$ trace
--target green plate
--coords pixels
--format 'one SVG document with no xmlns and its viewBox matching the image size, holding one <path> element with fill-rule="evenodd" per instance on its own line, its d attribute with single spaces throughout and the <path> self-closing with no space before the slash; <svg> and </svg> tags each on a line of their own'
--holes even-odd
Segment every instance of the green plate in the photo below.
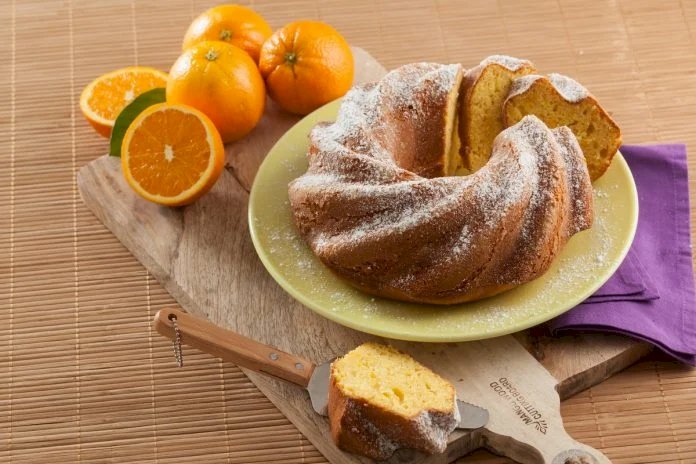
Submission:
<svg viewBox="0 0 696 464">
<path fill-rule="evenodd" d="M 285 134 L 270 151 L 257 174 L 249 200 L 249 222 L 252 239 L 259 257 L 273 278 L 293 297 L 322 316 L 357 330 L 394 339 L 434 342 L 451 342 L 483 339 L 511 333 L 539 324 L 563 313 L 593 294 L 615 271 L 627 253 L 635 233 L 638 214 L 637 192 L 631 173 L 623 157 L 618 152 L 606 174 L 595 183 L 595 223 L 592 228 L 573 237 L 547 273 L 534 281 L 497 296 L 475 302 L 446 306 L 406 303 L 374 297 L 355 289 L 337 277 L 317 259 L 295 229 L 289 205 L 287 187 L 289 182 L 304 173 L 307 168 L 308 133 L 318 121 L 334 121 L 340 102 L 336 100 L 306 117 Z"/>
</svg>

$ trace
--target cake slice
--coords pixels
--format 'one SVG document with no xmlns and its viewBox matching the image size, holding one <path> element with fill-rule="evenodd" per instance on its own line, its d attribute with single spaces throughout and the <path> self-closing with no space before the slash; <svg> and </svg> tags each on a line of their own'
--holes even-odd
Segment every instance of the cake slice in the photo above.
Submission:
<svg viewBox="0 0 696 464">
<path fill-rule="evenodd" d="M 502 113 L 503 103 L 507 97 L 513 79 L 536 72 L 533 64 L 529 61 L 501 55 L 494 55 L 485 59 L 477 66 L 466 73 L 462 83 L 461 96 L 459 126 L 464 166 L 471 174 L 485 165 L 490 157 L 494 139 L 504 128 Z"/>
<path fill-rule="evenodd" d="M 503 107 L 504 123 L 508 126 L 514 125 L 525 116 L 531 114 L 536 115 L 550 128 L 565 126 L 569 127 L 575 135 L 583 152 L 592 181 L 601 177 L 608 168 L 621 143 L 621 133 L 619 127 L 586 88 L 571 78 L 558 74 L 543 76 L 534 74 L 515 79 Z"/>
<path fill-rule="evenodd" d="M 459 418 L 453 385 L 406 354 L 392 347 L 373 343 L 364 343 L 332 363 L 328 403 L 331 432 L 334 442 L 343 450 L 378 460 L 388 459 L 398 448 L 412 448 L 429 454 L 445 452 L 449 435 L 458 424 Z"/>
</svg>

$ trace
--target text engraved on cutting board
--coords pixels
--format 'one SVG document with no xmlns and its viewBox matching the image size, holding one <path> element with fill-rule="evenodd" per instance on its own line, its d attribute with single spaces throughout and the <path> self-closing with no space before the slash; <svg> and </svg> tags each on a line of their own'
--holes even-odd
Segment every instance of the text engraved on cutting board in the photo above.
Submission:
<svg viewBox="0 0 696 464">
<path fill-rule="evenodd" d="M 533 426 L 539 433 L 546 434 L 548 425 L 541 412 L 522 395 L 507 378 L 502 377 L 495 381 L 491 382 L 489 386 L 502 400 L 510 403 L 515 413 L 525 425 Z"/>
</svg>

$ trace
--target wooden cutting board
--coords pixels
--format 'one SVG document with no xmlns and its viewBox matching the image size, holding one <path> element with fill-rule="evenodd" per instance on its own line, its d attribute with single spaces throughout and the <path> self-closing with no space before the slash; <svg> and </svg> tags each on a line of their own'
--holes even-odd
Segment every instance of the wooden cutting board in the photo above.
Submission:
<svg viewBox="0 0 696 464">
<path fill-rule="evenodd" d="M 206 318 L 216 324 L 286 351 L 320 362 L 341 354 L 372 337 L 340 326 L 318 316 L 289 297 L 270 277 L 257 257 L 248 232 L 247 213 L 248 192 L 260 162 L 277 139 L 300 118 L 283 113 L 270 102 L 265 116 L 256 130 L 245 139 L 227 147 L 227 168 L 211 192 L 193 205 L 182 209 L 163 208 L 140 199 L 124 183 L 118 159 L 104 156 L 83 167 L 78 174 L 78 186 L 84 202 L 187 311 Z M 472 395 L 473 380 L 479 377 L 490 385 L 499 373 L 491 372 L 492 379 L 483 378 L 481 366 L 471 370 L 472 360 L 465 355 L 471 351 L 490 353 L 489 366 L 505 362 L 507 378 L 543 377 L 564 398 L 599 382 L 634 362 L 650 350 L 648 346 L 618 335 L 589 333 L 552 339 L 538 330 L 486 341 L 446 345 L 408 344 L 408 350 L 423 357 L 435 369 L 467 380 L 457 383 L 461 395 Z M 312 442 L 332 462 L 351 463 L 360 461 L 337 450 L 329 440 L 327 422 L 313 412 L 305 391 L 245 370 L 252 381 Z M 451 461 L 486 442 L 491 446 L 491 436 L 458 432 L 452 436 L 448 453 L 427 462 Z M 357 83 L 379 79 L 386 71 L 365 51 L 354 47 Z M 514 371 L 516 356 L 527 366 L 531 358 L 527 351 L 537 358 L 536 373 Z M 524 461 L 525 453 L 510 447 L 511 453 Z M 510 436 L 503 423 L 497 436 Z M 493 410 L 493 429 L 497 427 Z"/>
</svg>

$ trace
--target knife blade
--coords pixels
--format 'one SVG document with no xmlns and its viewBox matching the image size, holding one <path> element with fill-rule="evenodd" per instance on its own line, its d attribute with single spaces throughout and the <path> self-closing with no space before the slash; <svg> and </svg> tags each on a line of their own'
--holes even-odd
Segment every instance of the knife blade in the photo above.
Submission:
<svg viewBox="0 0 696 464">
<path fill-rule="evenodd" d="M 222 359 L 263 374 L 301 386 L 308 391 L 311 403 L 315 412 L 324 416 L 328 415 L 328 392 L 330 377 L 330 367 L 333 360 L 317 365 L 310 361 L 274 348 L 231 331 L 219 327 L 207 321 L 176 309 L 163 309 L 156 314 L 153 323 L 156 331 L 176 342 L 177 338 L 183 343 Z M 456 405 L 459 416 L 458 429 L 475 429 L 485 426 L 489 418 L 488 410 L 456 398 Z"/>
<path fill-rule="evenodd" d="M 483 427 L 489 422 L 489 414 L 488 410 L 482 407 L 457 399 L 456 400 L 460 418 L 457 428 L 460 429 L 467 429 L 471 430 Z"/>
</svg>

